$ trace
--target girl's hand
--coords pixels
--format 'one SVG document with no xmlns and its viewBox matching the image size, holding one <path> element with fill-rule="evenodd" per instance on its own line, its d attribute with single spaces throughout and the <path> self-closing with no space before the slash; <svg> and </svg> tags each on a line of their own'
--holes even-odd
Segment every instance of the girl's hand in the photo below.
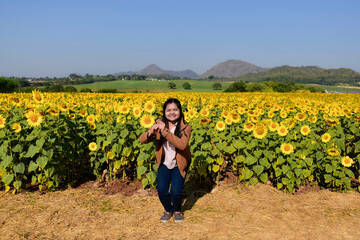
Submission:
<svg viewBox="0 0 360 240">
<path fill-rule="evenodd" d="M 158 123 L 158 129 L 161 131 L 163 131 L 165 127 L 165 123 L 161 121 L 161 122 Z"/>
<path fill-rule="evenodd" d="M 150 136 L 151 135 L 154 134 L 159 128 L 159 126 L 156 122 L 149 130 L 148 132 Z"/>
</svg>

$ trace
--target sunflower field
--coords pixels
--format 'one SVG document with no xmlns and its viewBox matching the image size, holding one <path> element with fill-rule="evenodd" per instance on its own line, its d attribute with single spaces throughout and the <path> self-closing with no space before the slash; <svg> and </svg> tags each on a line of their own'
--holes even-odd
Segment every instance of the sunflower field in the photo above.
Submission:
<svg viewBox="0 0 360 240">
<path fill-rule="evenodd" d="M 214 182 L 226 173 L 231 172 L 247 184 L 271 183 L 277 188 L 286 192 L 295 192 L 301 185 L 314 184 L 337 191 L 359 190 L 360 130 L 360 106 L 357 94 L 288 93 L 164 93 L 154 94 L 134 93 L 112 94 L 88 93 L 41 93 L 33 90 L 32 94 L 24 93 L 0 94 L 0 188 L 15 193 L 26 187 L 35 186 L 42 190 L 54 190 L 66 185 L 71 185 L 90 174 L 98 179 L 115 180 L 121 178 L 137 179 L 142 181 L 144 187 L 156 187 L 155 143 L 141 144 L 138 137 L 162 115 L 162 105 L 170 96 L 179 99 L 182 105 L 186 121 L 191 125 L 193 129 L 190 141 L 192 160 L 189 172 L 200 178 L 211 178 Z"/>
</svg>

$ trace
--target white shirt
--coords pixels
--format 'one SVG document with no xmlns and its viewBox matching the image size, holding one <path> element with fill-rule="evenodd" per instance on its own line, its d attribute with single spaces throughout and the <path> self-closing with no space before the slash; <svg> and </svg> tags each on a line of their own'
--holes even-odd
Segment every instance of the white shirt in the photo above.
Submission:
<svg viewBox="0 0 360 240">
<path fill-rule="evenodd" d="M 163 164 L 164 163 L 167 167 L 168 169 L 172 169 L 176 167 L 177 166 L 176 157 L 176 150 L 174 145 L 173 144 L 166 140 L 163 144 L 163 148 L 165 155 Z M 170 128 L 170 132 L 174 134 L 176 128 L 176 124 L 171 130 Z"/>
</svg>

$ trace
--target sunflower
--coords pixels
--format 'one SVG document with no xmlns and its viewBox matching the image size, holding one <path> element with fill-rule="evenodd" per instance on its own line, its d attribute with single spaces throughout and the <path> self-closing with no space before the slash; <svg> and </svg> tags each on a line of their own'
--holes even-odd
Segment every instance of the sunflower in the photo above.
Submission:
<svg viewBox="0 0 360 240">
<path fill-rule="evenodd" d="M 121 105 L 119 108 L 119 112 L 123 114 L 128 114 L 130 112 L 130 108 L 129 107 L 125 105 Z"/>
<path fill-rule="evenodd" d="M 96 121 L 95 116 L 96 115 L 90 114 L 92 115 L 88 115 L 86 118 L 86 121 L 89 123 L 95 123 L 95 119 Z"/>
<path fill-rule="evenodd" d="M 13 131 L 17 133 L 21 131 L 21 129 L 22 129 L 20 124 L 19 123 L 15 123 L 14 125 L 13 123 L 12 129 L 15 130 Z"/>
<path fill-rule="evenodd" d="M 222 117 L 225 118 L 226 118 L 230 116 L 230 112 L 226 110 L 223 110 L 221 114 Z"/>
<path fill-rule="evenodd" d="M 82 109 L 81 108 L 78 112 L 78 116 L 79 115 L 83 117 L 86 117 L 88 114 L 86 110 Z"/>
<path fill-rule="evenodd" d="M 139 118 L 141 115 L 142 111 L 140 107 L 138 106 L 134 106 L 132 111 L 134 116 L 136 117 L 134 118 Z"/>
<path fill-rule="evenodd" d="M 144 106 L 144 110 L 149 113 L 153 113 L 154 112 L 156 108 L 155 104 L 151 101 L 147 101 Z"/>
<path fill-rule="evenodd" d="M 149 128 L 153 126 L 155 122 L 155 120 L 153 116 L 149 115 L 145 115 L 141 117 L 140 122 L 141 126 L 143 126 L 145 128 Z"/>
<path fill-rule="evenodd" d="M 40 125 L 43 120 L 43 118 L 41 114 L 35 111 L 29 111 L 29 112 L 25 114 L 27 118 L 27 122 L 28 122 L 30 126 L 35 127 L 40 126 Z"/>
<path fill-rule="evenodd" d="M 33 91 L 32 92 L 33 98 L 35 102 L 39 104 L 44 102 L 44 99 L 43 94 L 36 90 L 35 90 Z"/>
<path fill-rule="evenodd" d="M 188 111 L 188 115 L 187 115 L 190 119 L 194 118 L 197 114 L 196 110 L 192 109 Z"/>
<path fill-rule="evenodd" d="M 51 108 L 46 111 L 51 115 L 57 117 L 55 116 L 59 116 L 59 111 L 53 108 Z"/>
<path fill-rule="evenodd" d="M 334 148 L 331 148 L 327 150 L 327 153 L 331 156 L 336 156 L 340 155 L 339 151 L 338 150 Z"/>
<path fill-rule="evenodd" d="M 312 116 L 308 118 L 308 121 L 311 123 L 316 123 L 317 121 L 317 117 L 316 116 Z"/>
<path fill-rule="evenodd" d="M 294 148 L 291 144 L 287 143 L 282 143 L 280 147 L 281 151 L 284 155 L 288 155 L 294 152 Z"/>
<path fill-rule="evenodd" d="M 326 133 L 322 135 L 321 138 L 322 142 L 326 143 L 330 141 L 331 137 L 332 136 L 328 133 Z"/>
<path fill-rule="evenodd" d="M 71 119 L 75 119 L 76 115 L 73 113 L 72 113 L 67 116 Z"/>
<path fill-rule="evenodd" d="M 221 121 L 218 121 L 216 124 L 216 128 L 218 131 L 222 131 L 225 130 L 226 126 L 225 122 Z"/>
<path fill-rule="evenodd" d="M 360 120 L 360 116 L 358 115 L 354 117 L 354 121 L 359 122 Z"/>
<path fill-rule="evenodd" d="M 295 114 L 294 118 L 299 121 L 301 122 L 305 120 L 306 120 L 307 116 L 307 114 L 305 113 L 300 112 L 300 113 Z"/>
<path fill-rule="evenodd" d="M 244 115 L 242 114 L 246 113 L 246 109 L 242 107 L 238 107 L 237 111 L 240 115 Z"/>
<path fill-rule="evenodd" d="M 92 142 L 88 145 L 89 149 L 89 150 L 94 151 L 96 151 L 98 146 L 97 145 L 95 142 Z"/>
<path fill-rule="evenodd" d="M 282 110 L 280 113 L 280 117 L 282 118 L 286 118 L 288 115 L 286 111 Z"/>
<path fill-rule="evenodd" d="M 206 125 L 211 122 L 211 119 L 210 119 L 206 117 L 203 117 L 201 118 L 199 123 L 202 125 Z"/>
<path fill-rule="evenodd" d="M 253 134 L 255 138 L 259 139 L 263 139 L 267 134 L 267 127 L 266 125 L 262 123 L 258 123 L 258 125 L 257 123 L 253 129 Z"/>
<path fill-rule="evenodd" d="M 254 125 L 250 122 L 246 122 L 245 124 L 244 122 L 243 130 L 246 132 L 252 132 L 254 127 Z"/>
<path fill-rule="evenodd" d="M 58 107 L 61 111 L 65 112 L 69 111 L 69 110 L 68 106 L 63 103 L 60 102 L 58 105 Z"/>
<path fill-rule="evenodd" d="M 230 115 L 229 117 L 225 118 L 225 122 L 227 125 L 231 125 L 232 123 L 232 119 Z"/>
<path fill-rule="evenodd" d="M 118 123 L 122 123 L 123 125 L 126 121 L 123 116 L 119 115 L 118 115 L 116 119 L 117 124 Z"/>
<path fill-rule="evenodd" d="M 232 113 L 231 116 L 232 122 L 237 123 L 239 123 L 241 120 L 241 118 L 239 114 L 237 113 Z"/>
<path fill-rule="evenodd" d="M 208 109 L 204 108 L 202 109 L 201 109 L 199 113 L 200 113 L 200 116 L 205 117 L 209 116 L 210 112 Z"/>
<path fill-rule="evenodd" d="M 336 118 L 327 118 L 325 121 L 328 126 L 333 127 L 337 125 L 338 123 L 339 125 L 339 120 Z"/>
<path fill-rule="evenodd" d="M 21 104 L 21 102 L 19 98 L 15 97 L 10 97 L 9 99 L 11 103 L 17 106 L 18 108 Z"/>
<path fill-rule="evenodd" d="M 5 127 L 6 120 L 0 113 L 0 129 Z"/>
<path fill-rule="evenodd" d="M 278 135 L 279 134 L 281 136 L 286 136 L 288 134 L 288 130 L 285 126 L 281 125 L 277 128 Z"/>
<path fill-rule="evenodd" d="M 271 118 L 272 118 L 276 115 L 275 114 L 273 111 L 269 111 L 268 113 L 268 117 Z"/>
<path fill-rule="evenodd" d="M 311 130 L 309 126 L 305 125 L 301 127 L 300 131 L 302 135 L 306 136 L 310 134 Z"/>
<path fill-rule="evenodd" d="M 279 126 L 277 122 L 271 122 L 269 125 L 269 130 L 272 132 L 278 131 L 277 130 Z"/>
<path fill-rule="evenodd" d="M 350 167 L 354 162 L 353 159 L 347 156 L 346 156 L 342 158 L 341 161 L 342 165 L 346 167 Z"/>
<path fill-rule="evenodd" d="M 93 122 L 88 125 L 90 125 L 90 129 L 93 130 L 97 129 L 96 128 L 96 124 Z"/>
</svg>

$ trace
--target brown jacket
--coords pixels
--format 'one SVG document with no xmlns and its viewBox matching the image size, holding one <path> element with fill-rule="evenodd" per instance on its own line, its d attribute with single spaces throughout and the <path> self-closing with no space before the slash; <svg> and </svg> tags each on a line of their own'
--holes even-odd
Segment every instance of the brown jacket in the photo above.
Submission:
<svg viewBox="0 0 360 240">
<path fill-rule="evenodd" d="M 181 175 L 185 178 L 185 171 L 190 163 L 191 157 L 189 142 L 192 129 L 190 125 L 186 124 L 181 120 L 181 138 L 179 138 L 172 133 L 170 131 L 167 127 L 161 132 L 163 133 L 156 132 L 155 136 L 156 142 L 156 157 L 158 168 L 159 168 L 164 159 L 163 143 L 165 140 L 161 136 L 163 137 L 175 146 L 176 150 L 176 159 L 179 170 Z M 148 143 L 154 140 L 154 135 L 147 137 L 148 130 L 141 135 L 139 139 L 141 143 Z M 159 118 L 156 122 L 162 121 Z"/>
</svg>

